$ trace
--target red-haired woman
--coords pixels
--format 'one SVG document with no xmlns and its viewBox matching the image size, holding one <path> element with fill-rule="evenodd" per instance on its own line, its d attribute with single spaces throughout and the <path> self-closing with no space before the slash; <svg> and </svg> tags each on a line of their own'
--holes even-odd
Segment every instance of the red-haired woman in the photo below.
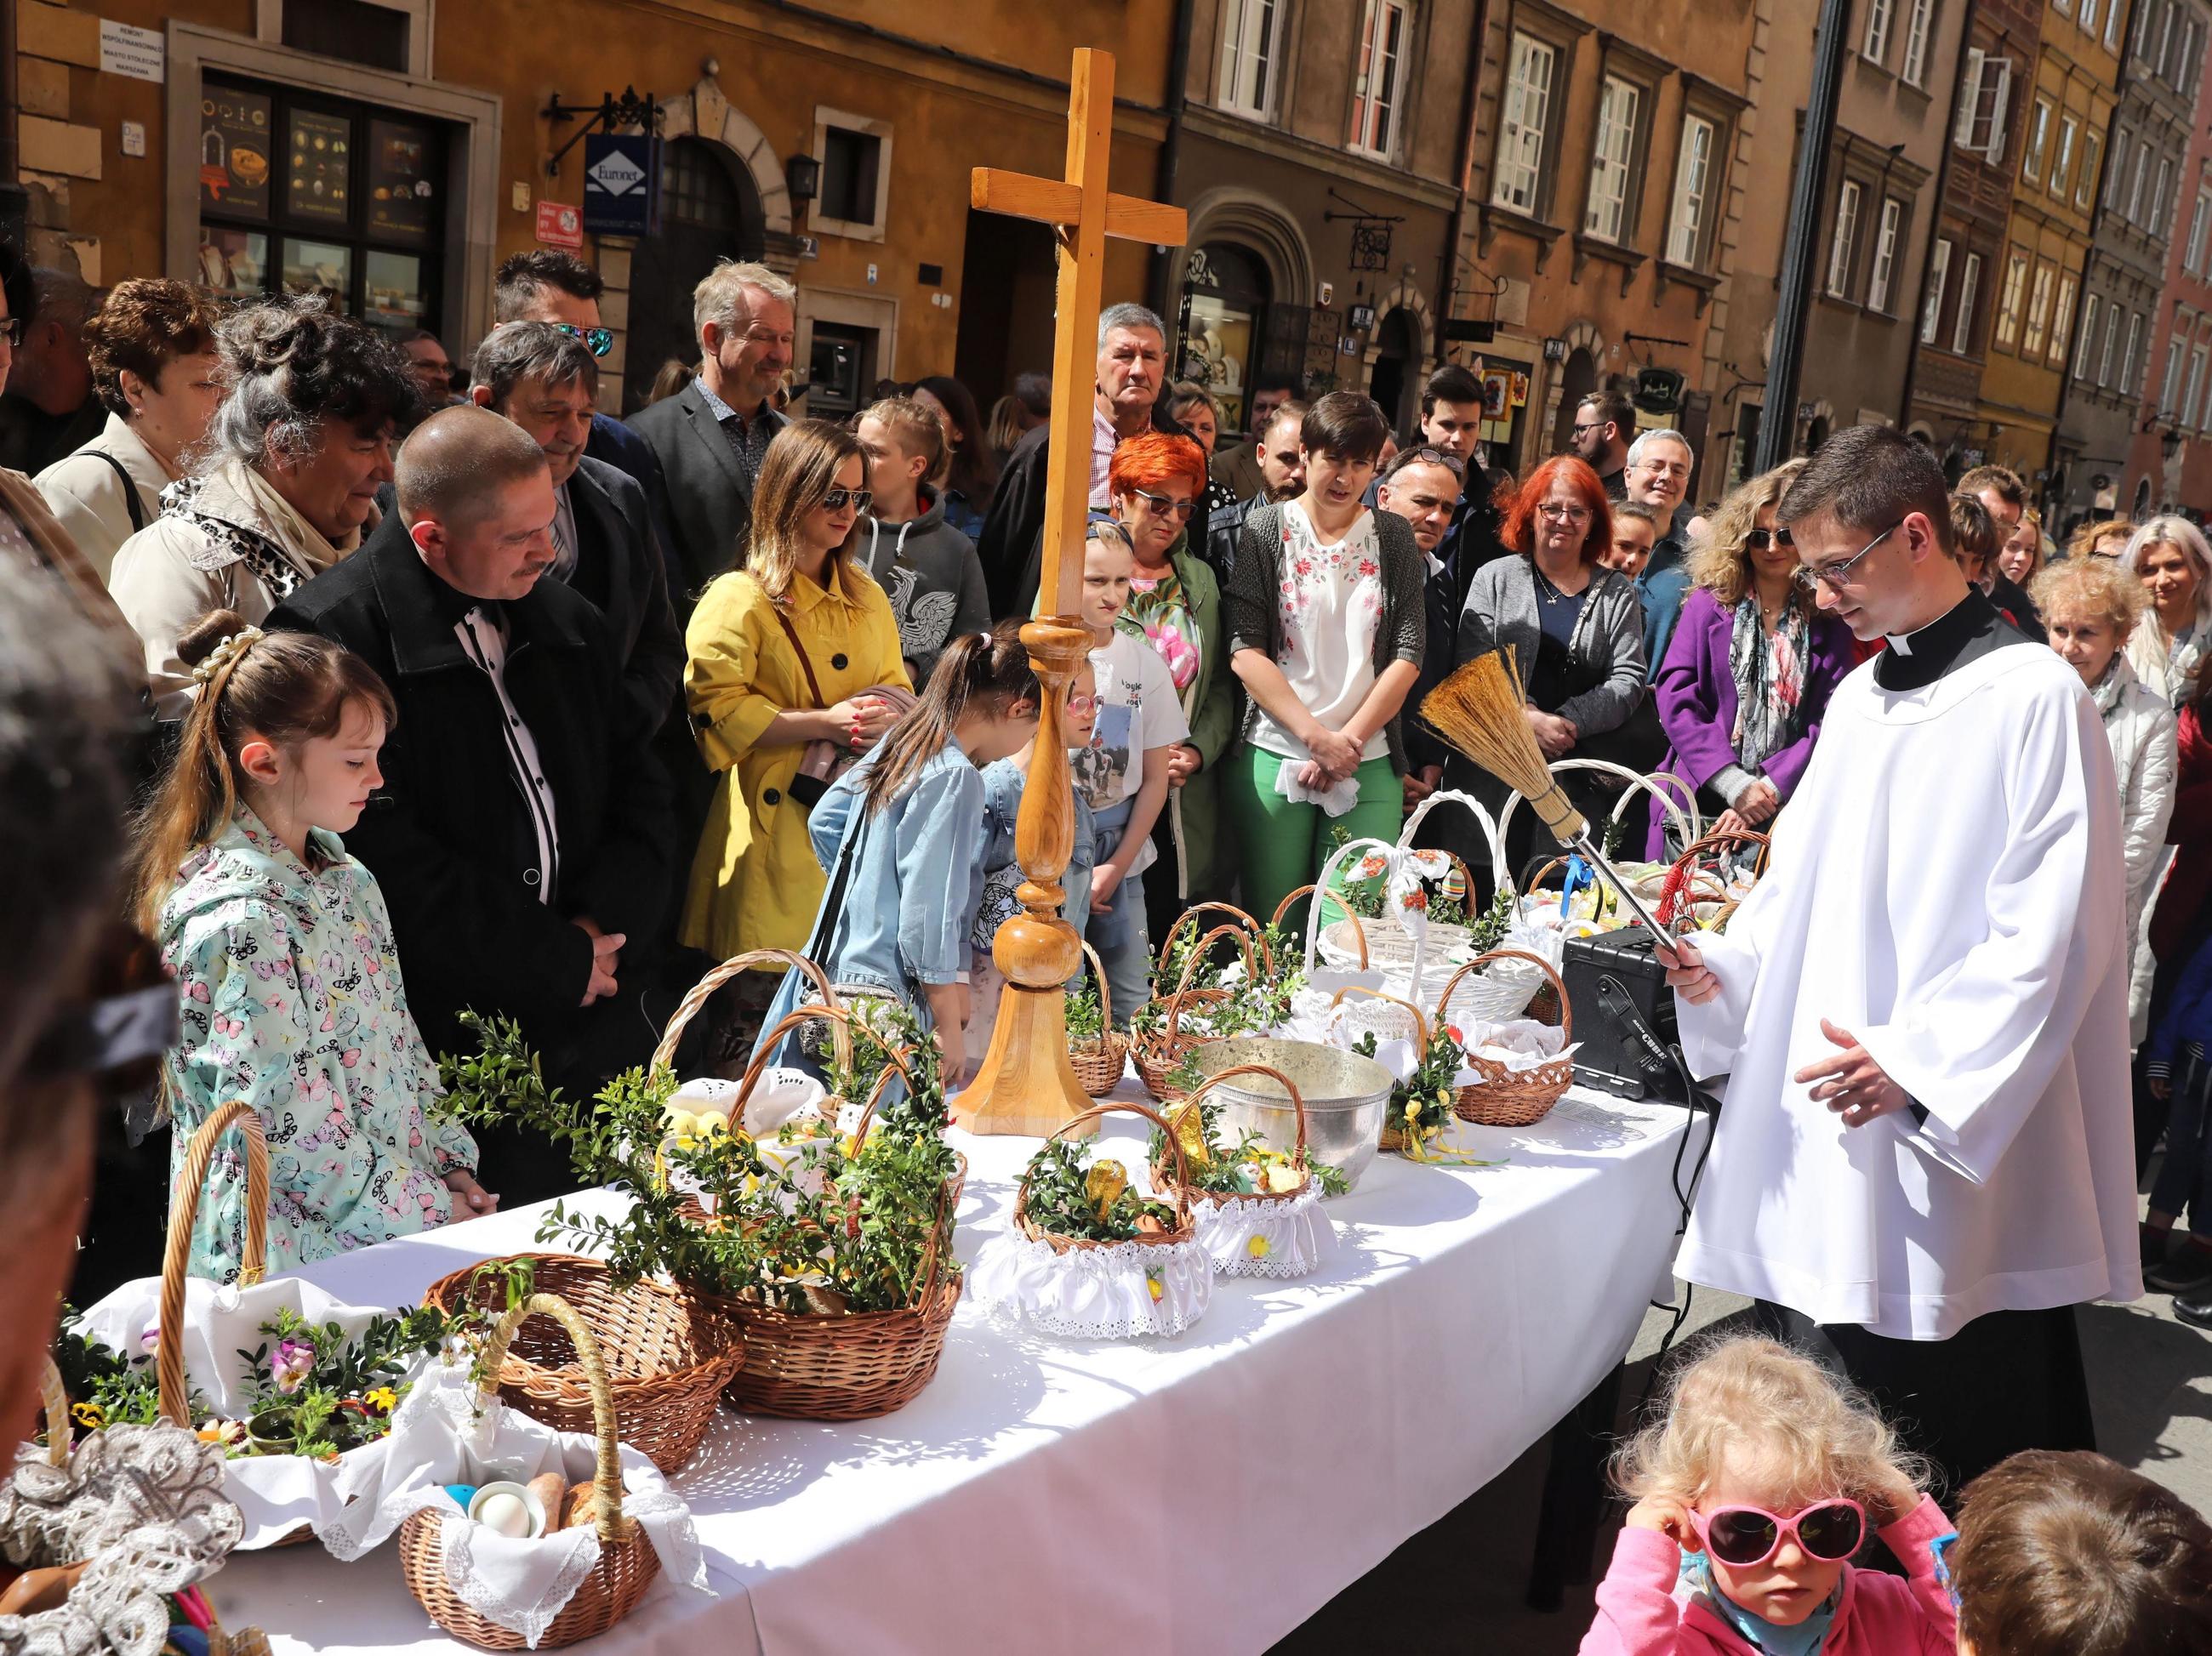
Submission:
<svg viewBox="0 0 2212 1656">
<path fill-rule="evenodd" d="M 1610 511 L 1604 488 L 1594 470 L 1577 458 L 1559 457 L 1538 465 L 1519 488 L 1508 507 L 1502 538 L 1520 556 L 1494 560 L 1475 573 L 1461 616 L 1457 657 L 1462 661 L 1501 647 L 1511 647 L 1528 697 L 1526 714 L 1547 761 L 1578 755 L 1610 757 L 1601 739 L 1622 730 L 1644 697 L 1645 673 L 1641 605 L 1632 581 L 1597 561 L 1611 543 Z M 1453 767 L 1466 773 L 1453 781 L 1489 802 L 1504 803 L 1504 786 L 1460 760 Z M 1527 851 L 1534 816 L 1517 815 L 1510 853 L 1516 870 Z"/>
<path fill-rule="evenodd" d="M 1150 836 L 1157 862 L 1145 884 L 1149 936 L 1158 938 L 1189 905 L 1215 895 L 1218 798 L 1216 768 L 1233 736 L 1233 705 L 1221 641 L 1221 597 L 1212 569 L 1189 548 L 1187 525 L 1208 477 L 1203 451 L 1193 439 L 1148 430 L 1117 446 L 1108 473 L 1111 514 L 1128 534 L 1135 559 L 1129 599 L 1116 624 L 1120 630 L 1140 637 L 1159 655 L 1173 679 L 1190 736 L 1170 751 L 1170 800 Z M 1100 682 L 1101 707 L 1114 706 L 1115 687 Z"/>
</svg>

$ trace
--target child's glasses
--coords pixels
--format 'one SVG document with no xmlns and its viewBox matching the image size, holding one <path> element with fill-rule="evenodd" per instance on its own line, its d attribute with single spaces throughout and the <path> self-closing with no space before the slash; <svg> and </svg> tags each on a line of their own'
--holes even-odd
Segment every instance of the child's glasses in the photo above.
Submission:
<svg viewBox="0 0 2212 1656">
<path fill-rule="evenodd" d="M 1858 1502 L 1846 1498 L 1836 1498 L 1809 1505 L 1789 1518 L 1749 1506 L 1728 1506 L 1706 1515 L 1692 1509 L 1690 1516 L 1710 1556 L 1735 1568 L 1754 1568 L 1766 1563 L 1778 1553 L 1784 1538 L 1791 1538 L 1808 1556 L 1827 1563 L 1847 1560 L 1857 1551 L 1864 1538 L 1865 1513 Z"/>
<path fill-rule="evenodd" d="M 1078 717 L 1086 716 L 1095 713 L 1099 706 L 1098 695 L 1071 692 L 1067 702 L 1069 714 Z"/>
</svg>

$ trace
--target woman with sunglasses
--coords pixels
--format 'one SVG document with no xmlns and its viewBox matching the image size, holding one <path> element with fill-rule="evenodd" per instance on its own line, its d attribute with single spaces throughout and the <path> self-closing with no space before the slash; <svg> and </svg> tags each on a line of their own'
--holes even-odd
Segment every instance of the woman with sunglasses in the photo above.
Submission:
<svg viewBox="0 0 2212 1656">
<path fill-rule="evenodd" d="M 1746 1335 L 1723 1340 L 1675 1371 L 1658 1417 L 1619 1452 L 1614 1479 L 1634 1504 L 1596 1596 L 1597 1617 L 1580 1647 L 1583 1656 L 1748 1656 L 1818 1650 L 1824 1656 L 1952 1656 L 1957 1614 L 1938 1563 L 1954 1532 L 1940 1507 L 1920 1490 L 1917 1465 L 1869 1404 L 1842 1391 L 1813 1360 L 1771 1339 Z M 1850 1565 L 1871 1527 L 1907 1572 L 1904 1578 Z"/>
<path fill-rule="evenodd" d="M 1213 897 L 1219 876 L 1218 767 L 1233 734 L 1233 704 L 1221 646 L 1221 597 L 1212 568 L 1188 546 L 1188 525 L 1207 480 L 1203 450 L 1194 440 L 1153 431 L 1125 440 L 1115 450 L 1108 477 L 1111 514 L 1127 533 L 1134 554 L 1129 598 L 1116 623 L 1119 631 L 1141 638 L 1158 654 L 1174 682 L 1190 735 L 1169 753 L 1170 800 L 1150 836 L 1158 858 L 1145 884 L 1149 936 L 1160 938 L 1189 904 Z"/>
<path fill-rule="evenodd" d="M 723 959 L 751 949 L 803 947 L 823 896 L 825 877 L 809 842 L 808 814 L 836 774 L 870 749 L 913 700 L 896 624 L 885 591 L 855 563 L 856 526 L 869 506 L 866 452 L 853 433 L 823 421 L 800 421 L 779 432 L 765 452 L 752 504 L 752 532 L 745 566 L 708 584 L 688 625 L 685 692 L 696 742 L 717 784 L 691 870 L 680 941 Z M 750 1049 L 751 1031 L 777 984 L 755 973 L 732 985 L 736 1014 L 729 1033 Z"/>
<path fill-rule="evenodd" d="M 1659 769 L 1695 788 L 1698 811 L 1718 829 L 1768 829 L 1808 763 L 1830 695 L 1855 662 L 1850 630 L 1837 618 L 1820 612 L 1814 594 L 1799 583 L 1796 548 L 1777 524 L 1777 506 L 1804 465 L 1796 460 L 1747 482 L 1727 496 L 1691 555 L 1691 589 L 1653 687 L 1660 722 L 1670 745 Z M 1653 802 L 1646 854 L 1656 860 L 1683 849 L 1668 844 L 1667 813 Z"/>
</svg>

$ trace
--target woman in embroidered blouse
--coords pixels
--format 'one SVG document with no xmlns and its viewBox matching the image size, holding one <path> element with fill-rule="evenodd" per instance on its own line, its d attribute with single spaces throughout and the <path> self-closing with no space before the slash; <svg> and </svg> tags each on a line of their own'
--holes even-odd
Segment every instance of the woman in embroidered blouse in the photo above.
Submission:
<svg viewBox="0 0 2212 1656">
<path fill-rule="evenodd" d="M 2202 532 L 2186 519 L 2165 515 L 2140 525 L 2128 543 L 2122 561 L 2142 582 L 2149 605 L 2142 621 L 2130 639 L 2127 655 L 2139 679 L 2163 693 L 2177 710 L 2191 701 L 2200 666 L 2212 649 L 2212 553 Z"/>
<path fill-rule="evenodd" d="M 1158 859 L 1144 881 L 1149 937 L 1161 938 L 1189 904 L 1215 897 L 1221 878 L 1218 819 L 1219 767 L 1233 734 L 1234 707 L 1221 646 L 1221 599 L 1212 571 L 1188 545 L 1187 525 L 1206 482 L 1205 455 L 1192 438 L 1146 431 L 1116 446 L 1108 482 L 1112 516 L 1127 530 L 1133 554 L 1130 597 L 1116 622 L 1118 630 L 1142 637 L 1160 657 L 1173 680 L 1190 736 L 1169 752 L 1170 798 L 1151 835 Z"/>
<path fill-rule="evenodd" d="M 1690 558 L 1691 590 L 1653 688 L 1670 749 L 1659 768 L 1695 787 L 1700 812 L 1717 828 L 1768 830 L 1808 764 L 1831 694 L 1855 663 L 1850 634 L 1839 620 L 1820 611 L 1811 594 L 1798 585 L 1796 550 L 1777 526 L 1777 505 L 1805 464 L 1795 460 L 1741 484 L 1716 511 Z M 1656 859 L 1683 849 L 1666 842 L 1667 814 L 1652 804 L 1646 854 Z"/>
<path fill-rule="evenodd" d="M 912 691 L 889 597 L 854 561 L 855 528 L 868 507 L 866 453 L 852 432 L 823 421 L 801 421 L 779 432 L 764 455 L 755 494 L 747 566 L 708 585 L 688 625 L 685 689 L 696 743 L 717 783 L 704 832 L 692 863 L 681 942 L 723 959 L 756 948 L 801 948 L 823 895 L 824 878 L 810 842 L 807 816 L 822 795 L 824 779 L 799 773 L 809 750 L 858 758 L 889 729 L 905 702 L 872 691 Z M 739 1008 L 765 1009 L 777 985 L 775 977 L 754 973 L 731 986 Z"/>
<path fill-rule="evenodd" d="M 258 1111 L 270 1162 L 268 1267 L 277 1271 L 493 1209 L 497 1201 L 476 1181 L 477 1148 L 465 1129 L 425 1113 L 439 1091 L 435 1068 L 406 1006 L 387 911 L 374 877 L 339 842 L 381 780 L 375 759 L 395 711 L 387 688 L 366 664 L 329 641 L 298 633 L 263 635 L 231 611 L 216 611 L 178 640 L 179 656 L 202 681 L 173 767 L 141 824 L 133 872 L 137 913 L 182 989 L 182 1039 L 163 1065 L 177 1168 L 198 1125 L 224 1102 L 242 1098 Z M 229 1137 L 217 1152 L 191 1243 L 191 1271 L 228 1282 L 240 1271 L 246 1219 L 244 1149 Z"/>
<path fill-rule="evenodd" d="M 1316 400 L 1300 428 L 1305 488 L 1296 498 L 1248 514 L 1230 578 L 1226 607 L 1231 668 L 1249 695 L 1243 749 L 1230 760 L 1222 792 L 1239 847 L 1245 907 L 1265 917 L 1289 891 L 1311 882 L 1328 855 L 1329 829 L 1395 841 L 1401 822 L 1405 755 L 1400 710 L 1418 678 L 1425 648 L 1425 567 L 1410 525 L 1395 513 L 1376 513 L 1360 505 L 1389 433 L 1380 409 L 1361 393 L 1334 392 Z"/>
<path fill-rule="evenodd" d="M 352 553 L 376 519 L 375 494 L 392 479 L 395 434 L 411 420 L 418 395 L 405 358 L 373 328 L 329 312 L 319 300 L 297 296 L 267 300 L 234 313 L 222 323 L 218 339 L 230 387 L 209 429 L 197 471 L 164 492 L 164 514 L 121 545 L 109 580 L 114 597 L 142 641 L 160 719 L 183 719 L 191 696 L 191 673 L 177 651 L 178 637 L 209 610 L 226 608 L 256 625 L 301 585 Z"/>
</svg>

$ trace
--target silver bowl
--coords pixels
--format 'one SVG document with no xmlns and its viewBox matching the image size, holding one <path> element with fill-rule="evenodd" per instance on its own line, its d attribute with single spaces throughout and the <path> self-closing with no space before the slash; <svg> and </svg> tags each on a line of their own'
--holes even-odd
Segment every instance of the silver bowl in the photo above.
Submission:
<svg viewBox="0 0 2212 1656">
<path fill-rule="evenodd" d="M 1334 1046 L 1300 1040 L 1248 1037 L 1203 1044 L 1195 1049 L 1194 1062 L 1203 1077 L 1245 1064 L 1262 1064 L 1282 1072 L 1297 1089 L 1306 1110 L 1310 1159 L 1340 1168 L 1348 1184 L 1355 1186 L 1377 1152 L 1395 1079 L 1383 1065 Z M 1246 1130 L 1257 1131 L 1270 1147 L 1288 1153 L 1296 1143 L 1296 1112 L 1286 1092 L 1268 1077 L 1241 1077 L 1208 1092 L 1206 1098 L 1221 1104 L 1231 1138 Z"/>
</svg>

